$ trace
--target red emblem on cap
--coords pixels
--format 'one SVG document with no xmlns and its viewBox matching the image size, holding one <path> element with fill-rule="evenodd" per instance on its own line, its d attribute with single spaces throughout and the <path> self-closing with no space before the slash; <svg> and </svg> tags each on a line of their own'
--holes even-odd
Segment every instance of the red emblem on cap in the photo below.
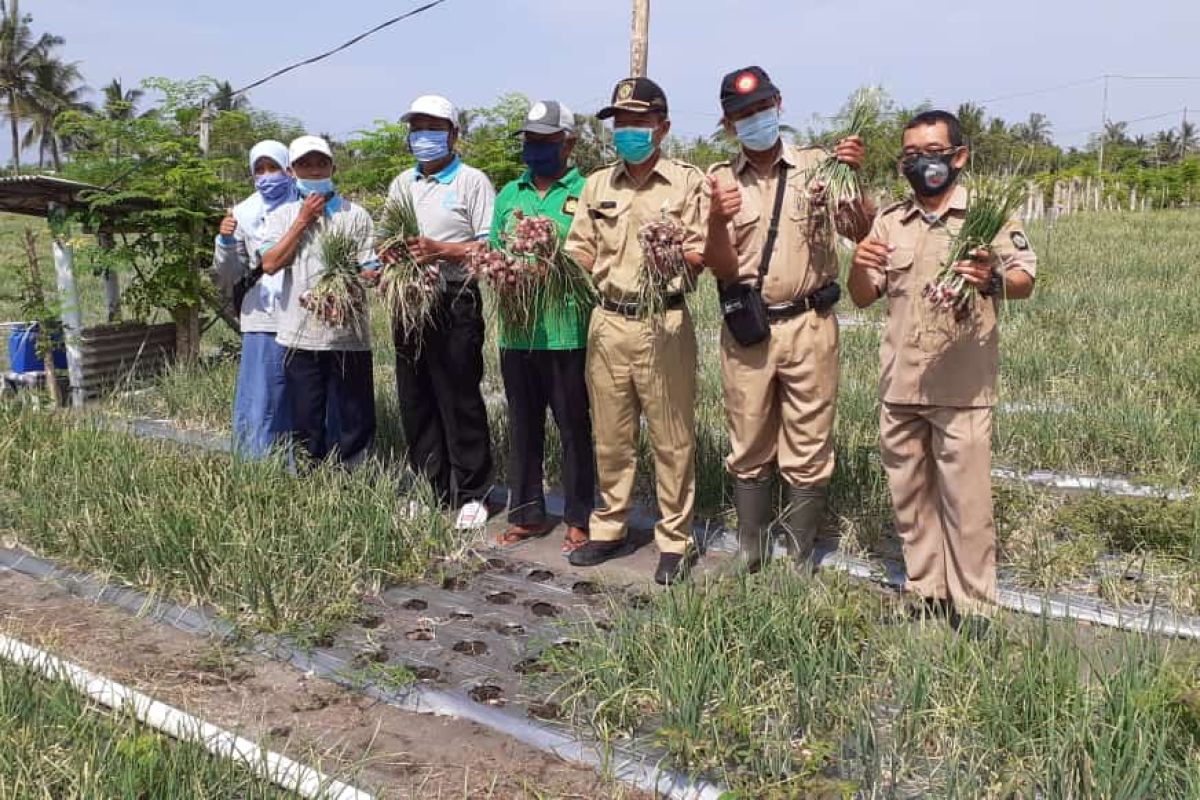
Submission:
<svg viewBox="0 0 1200 800">
<path fill-rule="evenodd" d="M 736 92 L 740 94 L 747 94 L 754 91 L 759 86 L 759 81 L 756 75 L 750 72 L 744 72 L 735 79 L 734 86 Z"/>
</svg>

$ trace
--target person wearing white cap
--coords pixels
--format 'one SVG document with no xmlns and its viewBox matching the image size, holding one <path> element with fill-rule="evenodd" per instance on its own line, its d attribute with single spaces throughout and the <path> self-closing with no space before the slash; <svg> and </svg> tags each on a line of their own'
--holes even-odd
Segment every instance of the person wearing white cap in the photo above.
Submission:
<svg viewBox="0 0 1200 800">
<path fill-rule="evenodd" d="M 466 529 L 484 526 L 488 513 L 485 501 L 491 485 L 492 461 L 487 413 L 480 389 L 483 373 L 484 322 L 481 293 L 464 266 L 465 257 L 488 238 L 495 199 L 494 187 L 482 172 L 463 163 L 455 151 L 458 135 L 456 108 L 448 99 L 430 94 L 416 99 L 401 120 L 409 125 L 409 147 L 419 163 L 393 180 L 388 193 L 391 199 L 411 198 L 423 234 L 406 242 L 409 252 L 422 263 L 437 265 L 444 285 L 429 328 L 409 337 L 395 326 L 396 364 L 398 399 L 411 468 L 428 479 L 443 503 L 460 508 L 456 526 Z"/>
<path fill-rule="evenodd" d="M 285 363 L 287 390 L 291 403 L 293 437 L 314 463 L 333 456 L 350 468 L 363 460 L 376 428 L 372 361 L 367 304 L 341 326 L 321 320 L 303 300 L 326 269 L 322 252 L 322 235 L 335 231 L 348 234 L 355 242 L 358 264 L 366 281 L 372 280 L 379 263 L 375 260 L 373 223 L 367 211 L 337 194 L 332 178 L 334 165 L 331 147 L 323 138 L 305 135 L 291 142 L 289 153 L 301 201 L 287 204 L 269 214 L 261 252 L 263 271 L 270 276 L 287 269 L 291 279 L 282 298 L 278 342 L 286 348 Z M 329 434 L 326 421 L 332 404 L 336 406 L 340 420 L 335 436 Z"/>
<path fill-rule="evenodd" d="M 242 341 L 242 351 L 235 392 L 233 419 L 233 444 L 236 454 L 249 458 L 260 458 L 266 455 L 279 437 L 291 430 L 290 411 L 286 396 L 283 357 L 284 349 L 276 340 L 280 297 L 284 288 L 284 275 L 265 276 L 261 268 L 259 253 L 267 214 L 298 197 L 293 177 L 287 172 L 290 163 L 287 147 L 279 141 L 265 140 L 255 145 L 249 153 L 249 165 L 256 191 L 233 208 L 221 223 L 214 250 L 213 269 L 216 283 L 238 312 Z"/>
<path fill-rule="evenodd" d="M 565 502 L 563 520 L 567 529 L 563 550 L 566 554 L 586 544 L 595 491 L 595 465 L 585 369 L 588 325 L 592 309 L 591 299 L 576 292 L 550 298 L 540 294 L 530 325 L 518 330 L 500 320 L 499 342 L 500 364 L 507 400 L 510 443 L 508 476 L 509 488 L 509 527 L 497 540 L 502 545 L 515 545 L 529 538 L 546 535 L 553 526 L 547 517 L 543 486 L 543 468 L 547 407 L 552 412 L 562 445 L 561 481 Z M 574 114 L 565 106 L 553 100 L 534 103 L 519 133 L 523 140 L 522 157 L 528 168 L 524 175 L 504 186 L 497 198 L 490 239 L 493 247 L 501 246 L 501 235 L 516 225 L 519 218 L 545 217 L 555 221 L 560 242 L 567 236 L 586 179 L 570 161 L 576 139 Z"/>
</svg>

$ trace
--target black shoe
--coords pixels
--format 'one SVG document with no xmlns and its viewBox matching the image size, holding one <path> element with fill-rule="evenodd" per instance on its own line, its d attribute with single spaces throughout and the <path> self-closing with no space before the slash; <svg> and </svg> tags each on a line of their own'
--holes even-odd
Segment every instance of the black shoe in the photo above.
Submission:
<svg viewBox="0 0 1200 800">
<path fill-rule="evenodd" d="M 581 567 L 590 567 L 599 565 L 616 557 L 624 546 L 625 542 L 621 540 L 615 541 L 588 541 L 585 545 L 567 555 L 568 561 L 571 565 Z"/>
<path fill-rule="evenodd" d="M 910 607 L 909 612 L 910 618 L 915 621 L 926 621 L 944 619 L 950 619 L 954 611 L 950 600 L 942 598 L 917 598 Z"/>
<path fill-rule="evenodd" d="M 961 636 L 970 641 L 980 642 L 988 638 L 992 629 L 991 620 L 984 616 L 972 612 L 961 616 L 957 611 L 953 611 L 949 621 L 952 628 Z"/>
<path fill-rule="evenodd" d="M 695 561 L 695 555 L 684 556 L 680 554 L 668 553 L 661 553 L 654 577 L 655 581 L 660 585 L 668 586 L 680 582 L 686 578 L 691 566 Z"/>
</svg>

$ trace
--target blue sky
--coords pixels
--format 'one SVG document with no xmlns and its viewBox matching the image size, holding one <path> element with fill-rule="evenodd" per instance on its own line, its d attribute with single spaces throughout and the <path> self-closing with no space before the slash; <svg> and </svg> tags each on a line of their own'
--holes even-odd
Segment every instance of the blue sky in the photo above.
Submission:
<svg viewBox="0 0 1200 800">
<path fill-rule="evenodd" d="M 649 73 L 668 93 L 676 133 L 711 133 L 719 115 L 717 92 L 722 73 L 754 62 L 766 67 L 783 91 L 787 121 L 804 129 L 816 114 L 833 114 L 855 86 L 878 83 L 905 105 L 925 100 L 952 108 L 964 100 L 988 100 L 1108 74 L 1200 76 L 1200 2 L 1189 0 L 1023 0 L 904 3 L 863 0 L 653 0 Z M 396 119 L 414 95 L 437 91 L 466 107 L 490 104 L 500 93 L 519 91 L 536 98 L 559 98 L 578 111 L 594 111 L 606 101 L 615 81 L 627 74 L 630 0 L 449 0 L 443 5 L 390 28 L 332 58 L 283 77 L 251 93 L 254 105 L 300 118 L 311 130 L 346 135 L 381 118 Z M 412 0 L 343 0 L 337 3 L 260 0 L 24 0 L 22 10 L 34 14 L 34 27 L 66 37 L 65 56 L 78 61 L 90 86 L 98 88 L 117 76 L 129 87 L 154 74 L 180 79 L 207 73 L 241 86 L 293 61 L 327 49 L 389 17 L 421 4 Z M 1059 140 L 1078 145 L 1100 124 L 1102 84 L 989 102 L 988 110 L 1014 122 L 1037 110 L 1049 115 Z M 1170 112 L 1169 117 L 1130 124 L 1132 132 L 1148 132 L 1179 122 L 1177 110 L 1190 105 L 1200 121 L 1200 81 L 1114 81 L 1110 83 L 1109 117 L 1119 120 Z M 0 154 L 8 158 L 7 136 Z"/>
</svg>

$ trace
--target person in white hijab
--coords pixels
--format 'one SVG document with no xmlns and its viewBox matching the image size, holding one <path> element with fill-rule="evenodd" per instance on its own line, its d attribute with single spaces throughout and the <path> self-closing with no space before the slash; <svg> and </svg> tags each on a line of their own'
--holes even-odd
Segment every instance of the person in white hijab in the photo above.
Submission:
<svg viewBox="0 0 1200 800">
<path fill-rule="evenodd" d="M 289 402 L 285 395 L 284 348 L 276 342 L 279 306 L 287 274 L 264 275 L 258 255 L 267 214 L 300 197 L 291 173 L 287 146 L 277 141 L 267 140 L 258 143 L 250 150 L 249 163 L 256 191 L 234 207 L 223 220 L 215 244 L 213 267 L 216 283 L 237 307 L 242 335 L 242 352 L 235 394 L 233 421 L 233 442 L 236 453 L 246 458 L 261 458 L 268 454 L 279 438 L 290 430 Z"/>
</svg>

